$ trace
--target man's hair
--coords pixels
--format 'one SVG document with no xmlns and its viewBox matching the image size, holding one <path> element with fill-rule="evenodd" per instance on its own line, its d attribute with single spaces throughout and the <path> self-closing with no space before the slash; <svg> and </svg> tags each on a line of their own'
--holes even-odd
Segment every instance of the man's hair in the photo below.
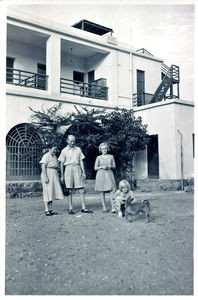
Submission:
<svg viewBox="0 0 198 300">
<path fill-rule="evenodd" d="M 68 141 L 69 137 L 74 137 L 76 139 L 74 135 L 68 135 L 67 138 Z"/>
</svg>

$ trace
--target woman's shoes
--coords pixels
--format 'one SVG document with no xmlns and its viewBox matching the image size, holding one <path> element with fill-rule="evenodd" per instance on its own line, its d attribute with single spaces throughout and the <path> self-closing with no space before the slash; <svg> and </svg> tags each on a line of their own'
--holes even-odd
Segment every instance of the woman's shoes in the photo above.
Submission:
<svg viewBox="0 0 198 300">
<path fill-rule="evenodd" d="M 70 208 L 69 213 L 70 215 L 74 215 L 76 213 L 71 209 Z"/>
<path fill-rule="evenodd" d="M 116 214 L 118 212 L 114 209 L 112 209 L 111 212 L 112 213 Z"/>
<path fill-rule="evenodd" d="M 81 209 L 81 212 L 84 213 L 92 213 L 94 212 L 86 208 L 85 209 Z"/>
</svg>

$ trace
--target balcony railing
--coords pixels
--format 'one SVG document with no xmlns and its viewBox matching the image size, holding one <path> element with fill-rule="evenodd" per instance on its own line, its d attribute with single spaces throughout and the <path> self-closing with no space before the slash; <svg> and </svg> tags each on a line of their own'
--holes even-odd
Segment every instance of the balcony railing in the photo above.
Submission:
<svg viewBox="0 0 198 300">
<path fill-rule="evenodd" d="M 92 98 L 103 100 L 108 100 L 108 87 L 104 86 L 101 86 L 106 84 L 106 79 L 101 78 L 91 83 L 86 83 L 75 80 L 65 79 L 66 78 L 61 78 L 60 83 L 60 89 L 61 93 L 63 93 L 75 95 L 83 97 L 87 97 Z M 96 84 L 96 82 L 98 82 L 101 84 Z"/>
<path fill-rule="evenodd" d="M 43 74 L 35 73 L 18 69 L 8 68 L 7 66 L 6 71 L 6 83 L 11 84 L 18 86 L 28 87 L 37 89 L 46 90 L 47 90 L 48 80 L 48 76 Z"/>
<path fill-rule="evenodd" d="M 136 92 L 138 93 L 134 93 L 133 96 L 133 107 L 134 107 L 150 104 L 153 96 L 153 94 L 146 93 L 142 92 Z"/>
</svg>

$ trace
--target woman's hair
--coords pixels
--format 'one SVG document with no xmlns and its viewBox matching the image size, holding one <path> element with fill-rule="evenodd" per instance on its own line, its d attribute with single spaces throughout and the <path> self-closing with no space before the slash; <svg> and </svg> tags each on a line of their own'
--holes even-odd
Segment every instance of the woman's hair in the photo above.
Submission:
<svg viewBox="0 0 198 300">
<path fill-rule="evenodd" d="M 121 180 L 119 183 L 119 190 L 120 190 L 124 187 L 128 187 L 129 191 L 130 189 L 130 185 L 128 181 L 126 180 Z"/>
<path fill-rule="evenodd" d="M 47 147 L 48 149 L 52 149 L 54 147 L 58 148 L 57 147 L 57 146 L 55 142 L 50 142 L 52 143 L 48 143 Z"/>
<path fill-rule="evenodd" d="M 107 148 L 107 151 L 110 151 L 109 144 L 108 146 L 107 142 L 104 142 L 100 144 L 99 147 L 99 152 L 102 153 L 101 147 L 104 146 L 108 147 Z"/>
</svg>

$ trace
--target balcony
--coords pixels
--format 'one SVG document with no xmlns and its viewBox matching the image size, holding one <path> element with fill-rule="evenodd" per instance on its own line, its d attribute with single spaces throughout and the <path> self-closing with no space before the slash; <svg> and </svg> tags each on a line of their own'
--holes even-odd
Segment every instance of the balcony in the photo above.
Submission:
<svg viewBox="0 0 198 300">
<path fill-rule="evenodd" d="M 85 83 L 80 81 L 61 78 L 60 85 L 60 89 L 61 93 L 63 93 L 75 95 L 83 97 L 87 97 L 97 99 L 104 100 L 108 100 L 108 87 L 106 87 L 106 79 L 102 78 L 101 78 L 90 83 Z"/>
<path fill-rule="evenodd" d="M 150 104 L 153 97 L 153 94 L 146 93 L 142 92 L 136 92 L 138 93 L 134 93 L 133 96 L 133 107 L 136 107 L 144 105 Z"/>
<path fill-rule="evenodd" d="M 6 70 L 6 83 L 9 84 L 37 89 L 46 90 L 47 90 L 48 82 L 48 76 L 43 74 L 35 73 L 18 69 L 10 68 L 7 67 Z"/>
</svg>

